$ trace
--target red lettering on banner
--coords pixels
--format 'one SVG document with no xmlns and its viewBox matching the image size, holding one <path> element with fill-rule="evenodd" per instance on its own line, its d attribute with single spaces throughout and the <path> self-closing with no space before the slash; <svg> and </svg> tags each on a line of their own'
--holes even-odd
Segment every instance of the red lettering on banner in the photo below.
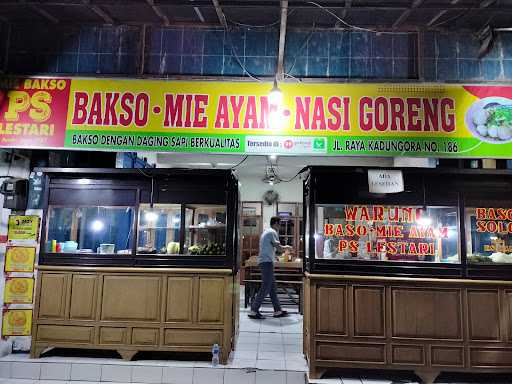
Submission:
<svg viewBox="0 0 512 384">
<path fill-rule="evenodd" d="M 206 110 L 206 106 L 208 105 L 209 101 L 209 95 L 205 94 L 199 94 L 195 96 L 194 115 L 194 121 L 193 126 L 196 128 L 207 128 L 207 122 L 208 118 L 205 114 Z"/>
<path fill-rule="evenodd" d="M 396 130 L 405 131 L 405 116 L 404 118 L 405 104 L 403 98 L 391 97 L 390 100 L 391 122 L 391 131 L 398 131 Z"/>
<path fill-rule="evenodd" d="M 72 121 L 72 124 L 80 125 L 85 123 L 87 119 L 87 115 L 88 95 L 86 92 L 74 92 L 74 113 Z"/>
<path fill-rule="evenodd" d="M 439 100 L 437 99 L 427 100 L 429 99 L 423 99 L 424 119 L 424 126 L 423 131 L 439 131 L 439 111 L 438 104 Z"/>
<path fill-rule="evenodd" d="M 133 118 L 133 104 L 135 100 L 135 94 L 128 92 L 122 95 L 121 100 L 121 108 L 123 112 L 120 115 L 119 120 L 120 124 L 124 126 L 128 126 L 132 124 Z"/>
<path fill-rule="evenodd" d="M 338 131 L 341 127 L 342 122 L 342 118 L 341 114 L 338 109 L 341 108 L 342 101 L 340 97 L 333 96 L 328 99 L 328 111 L 331 116 L 328 120 L 327 125 L 328 129 L 334 131 Z"/>
<path fill-rule="evenodd" d="M 375 126 L 377 130 L 382 131 L 386 131 L 389 125 L 388 104 L 388 100 L 384 97 L 378 97 L 375 101 Z"/>
<path fill-rule="evenodd" d="M 234 117 L 232 128 L 236 129 L 240 128 L 240 115 L 245 98 L 244 96 L 230 96 L 230 102 L 233 113 L 233 117 Z"/>
<path fill-rule="evenodd" d="M 173 95 L 175 94 L 165 94 L 165 110 L 164 127 L 182 127 L 183 125 L 182 116 L 183 112 L 182 107 L 184 98 L 184 94 Z"/>
<path fill-rule="evenodd" d="M 244 121 L 243 126 L 244 129 L 250 129 L 248 128 L 256 129 L 258 126 L 257 114 L 256 103 L 256 97 L 251 95 L 247 97 L 247 103 Z"/>
<path fill-rule="evenodd" d="M 325 130 L 326 128 L 325 116 L 324 105 L 324 101 L 322 97 L 315 97 L 313 109 L 313 116 L 311 125 L 311 129 L 314 130 Z"/>
<path fill-rule="evenodd" d="M 105 111 L 104 125 L 117 125 L 118 123 L 117 114 L 115 108 L 120 96 L 119 93 L 106 92 L 105 98 L 106 96 Z"/>
<path fill-rule="evenodd" d="M 229 128 L 229 113 L 227 96 L 221 95 L 219 99 L 218 105 L 216 113 L 215 128 Z"/>
<path fill-rule="evenodd" d="M 441 115 L 442 116 L 441 121 L 441 125 L 442 129 L 446 132 L 453 132 L 455 129 L 455 100 L 447 98 L 443 98 L 440 103 Z"/>
<path fill-rule="evenodd" d="M 366 108 L 373 108 L 373 100 L 369 97 L 365 97 L 360 98 L 359 111 L 359 123 L 361 130 L 366 131 L 370 131 L 373 127 L 371 115 L 372 115 L 372 112 L 366 110 Z"/>
<path fill-rule="evenodd" d="M 295 129 L 298 130 L 304 129 L 305 130 L 310 130 L 310 109 L 311 97 L 304 97 L 304 99 L 301 97 L 295 97 L 296 108 Z"/>
<path fill-rule="evenodd" d="M 150 99 L 148 94 L 144 93 L 137 94 L 135 101 L 135 125 L 138 127 L 143 127 L 147 124 L 148 120 L 149 109 Z"/>
<path fill-rule="evenodd" d="M 94 92 L 93 95 L 89 113 L 89 116 L 87 120 L 87 124 L 90 125 L 101 125 L 103 124 L 103 120 L 101 114 L 102 106 L 102 102 L 101 93 L 97 92 Z"/>
<path fill-rule="evenodd" d="M 186 95 L 185 96 L 185 101 L 186 105 L 185 110 L 185 126 L 186 128 L 190 128 L 192 124 L 191 116 L 192 104 L 193 95 L 189 94 L 188 94 Z"/>
<path fill-rule="evenodd" d="M 407 126 L 408 131 L 421 131 L 421 124 L 419 118 L 419 110 L 421 106 L 421 98 L 407 98 L 407 104 L 408 110 L 407 108 L 408 120 L 408 128 Z"/>
<path fill-rule="evenodd" d="M 343 109 L 344 115 L 343 130 L 345 131 L 349 131 L 350 129 L 350 98 L 348 97 L 344 97 L 343 100 Z"/>
</svg>

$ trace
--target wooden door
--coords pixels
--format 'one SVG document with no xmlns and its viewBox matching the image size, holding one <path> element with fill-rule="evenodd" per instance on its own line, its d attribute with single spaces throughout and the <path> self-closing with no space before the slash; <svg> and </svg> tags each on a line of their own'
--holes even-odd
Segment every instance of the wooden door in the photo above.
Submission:
<svg viewBox="0 0 512 384">
<path fill-rule="evenodd" d="M 96 311 L 98 278 L 97 275 L 75 274 L 72 276 L 70 310 L 69 318 L 79 320 L 94 320 Z"/>
<path fill-rule="evenodd" d="M 224 307 L 224 296 L 225 298 L 224 289 L 225 285 L 224 278 L 218 277 L 200 277 L 198 280 L 199 287 L 198 292 L 198 312 L 197 321 L 200 323 L 223 323 Z"/>
<path fill-rule="evenodd" d="M 66 306 L 68 294 L 68 282 L 71 274 L 63 273 L 42 273 L 40 283 L 40 287 L 39 312 L 38 317 L 41 319 L 66 319 Z"/>
<path fill-rule="evenodd" d="M 176 277 L 167 277 L 167 294 L 165 318 L 165 322 L 182 323 L 193 323 L 194 293 L 194 277 L 186 277 L 188 276 Z"/>
</svg>

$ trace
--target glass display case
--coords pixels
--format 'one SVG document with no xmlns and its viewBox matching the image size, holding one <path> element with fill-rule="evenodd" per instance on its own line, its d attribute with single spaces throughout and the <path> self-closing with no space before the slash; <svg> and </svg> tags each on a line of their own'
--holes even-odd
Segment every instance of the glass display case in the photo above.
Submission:
<svg viewBox="0 0 512 384">
<path fill-rule="evenodd" d="M 46 245 L 45 249 L 47 252 L 60 253 L 101 254 L 131 254 L 133 236 L 132 229 L 134 213 L 133 207 L 75 207 L 49 206 L 47 221 Z"/>
<path fill-rule="evenodd" d="M 383 205 L 316 205 L 315 257 L 326 259 L 345 259 L 365 261 L 399 261 L 460 263 L 460 256 L 458 246 L 458 207 L 387 206 Z"/>
<path fill-rule="evenodd" d="M 202 267 L 219 266 L 237 268 L 238 188 L 236 178 L 229 171 L 172 170 L 157 169 L 140 172 L 133 170 L 75 170 L 71 173 L 47 171 L 47 189 L 49 200 L 44 221 L 42 253 L 40 259 L 43 264 L 87 265 L 194 266 Z"/>
<path fill-rule="evenodd" d="M 140 206 L 138 227 L 138 239 L 137 254 L 150 254 L 171 255 L 180 253 L 181 219 L 181 205 L 177 204 L 157 204 L 152 207 L 148 204 L 143 204 Z"/>
<path fill-rule="evenodd" d="M 480 278 L 499 279 L 512 277 L 512 184 L 512 172 L 505 170 L 427 169 L 406 168 L 400 169 L 403 179 L 403 191 L 391 193 L 372 193 L 369 189 L 368 167 L 310 167 L 304 190 L 306 222 L 305 268 L 312 272 L 373 275 L 432 276 L 456 278 Z"/>
<path fill-rule="evenodd" d="M 468 263 L 475 264 L 483 263 L 488 264 L 512 264 L 512 207 L 472 207 L 465 209 L 466 238 L 467 244 L 467 255 Z"/>
<path fill-rule="evenodd" d="M 185 206 L 185 226 L 186 232 L 185 245 L 186 253 L 190 255 L 221 255 L 225 254 L 226 232 L 226 206 L 214 205 L 195 204 Z"/>
</svg>

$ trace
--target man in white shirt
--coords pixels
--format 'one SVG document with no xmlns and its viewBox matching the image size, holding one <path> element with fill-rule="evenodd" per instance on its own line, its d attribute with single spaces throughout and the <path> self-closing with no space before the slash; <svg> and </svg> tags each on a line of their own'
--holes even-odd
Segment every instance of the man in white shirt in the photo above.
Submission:
<svg viewBox="0 0 512 384">
<path fill-rule="evenodd" d="M 288 316 L 287 312 L 282 310 L 277 294 L 276 284 L 274 274 L 274 262 L 276 258 L 276 250 L 292 249 L 292 246 L 284 246 L 280 244 L 278 234 L 280 227 L 280 217 L 272 217 L 270 221 L 270 228 L 264 231 L 260 237 L 259 248 L 259 255 L 258 260 L 261 271 L 262 279 L 262 283 L 259 291 L 251 306 L 251 311 L 248 316 L 254 319 L 263 319 L 265 318 L 259 311 L 261 305 L 266 296 L 269 294 L 274 308 L 274 312 L 273 317 L 278 318 Z"/>
</svg>

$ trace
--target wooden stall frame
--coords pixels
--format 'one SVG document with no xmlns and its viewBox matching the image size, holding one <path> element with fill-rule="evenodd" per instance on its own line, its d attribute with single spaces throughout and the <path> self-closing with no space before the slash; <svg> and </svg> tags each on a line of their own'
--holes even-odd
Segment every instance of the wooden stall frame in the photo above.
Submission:
<svg viewBox="0 0 512 384">
<path fill-rule="evenodd" d="M 234 312 L 238 305 L 237 299 L 239 294 L 237 277 L 228 269 L 157 268 L 94 267 L 38 266 L 37 293 L 34 309 L 33 334 L 31 357 L 37 359 L 46 349 L 55 347 L 117 350 L 124 359 L 131 360 L 138 351 L 176 351 L 209 352 L 215 341 L 221 346 L 221 363 L 225 364 L 236 340 L 238 329 L 238 312 Z M 184 318 L 169 312 L 170 296 L 170 281 L 189 283 L 191 298 L 176 292 L 172 298 L 178 298 L 179 303 L 191 299 Z M 118 279 L 125 280 L 123 287 L 129 291 L 131 282 L 138 281 L 133 290 L 144 286 L 145 292 L 126 292 L 122 297 L 116 296 L 117 301 L 133 296 L 133 301 L 107 306 L 103 304 L 115 295 L 115 285 L 106 284 L 108 279 L 113 280 Z M 146 304 L 144 319 L 134 320 L 133 304 L 144 302 L 154 294 L 153 303 Z M 40 287 L 45 282 L 55 284 L 49 293 Z M 183 313 L 182 308 L 178 306 L 177 311 Z M 62 290 L 56 289 L 60 283 Z M 70 335 L 75 331 L 75 336 Z"/>
<path fill-rule="evenodd" d="M 512 281 L 422 278 L 317 274 L 305 273 L 305 285 L 304 352 L 309 360 L 310 378 L 320 378 L 325 371 L 332 368 L 396 369 L 413 371 L 426 383 L 432 383 L 441 372 L 480 372 L 485 373 L 512 372 Z M 360 299 L 355 298 L 356 290 L 381 291 L 378 304 L 370 295 Z M 446 303 L 453 299 L 457 300 L 461 308 L 445 306 L 445 311 L 429 312 L 429 308 L 433 308 L 442 301 Z M 379 314 L 379 305 L 383 312 L 379 322 L 369 313 Z M 457 322 L 449 321 L 450 314 L 460 318 Z M 329 313 L 322 312 L 325 303 L 329 303 Z M 354 328 L 362 327 L 366 327 L 366 335 Z M 363 300 L 359 306 L 357 300 Z"/>
</svg>

